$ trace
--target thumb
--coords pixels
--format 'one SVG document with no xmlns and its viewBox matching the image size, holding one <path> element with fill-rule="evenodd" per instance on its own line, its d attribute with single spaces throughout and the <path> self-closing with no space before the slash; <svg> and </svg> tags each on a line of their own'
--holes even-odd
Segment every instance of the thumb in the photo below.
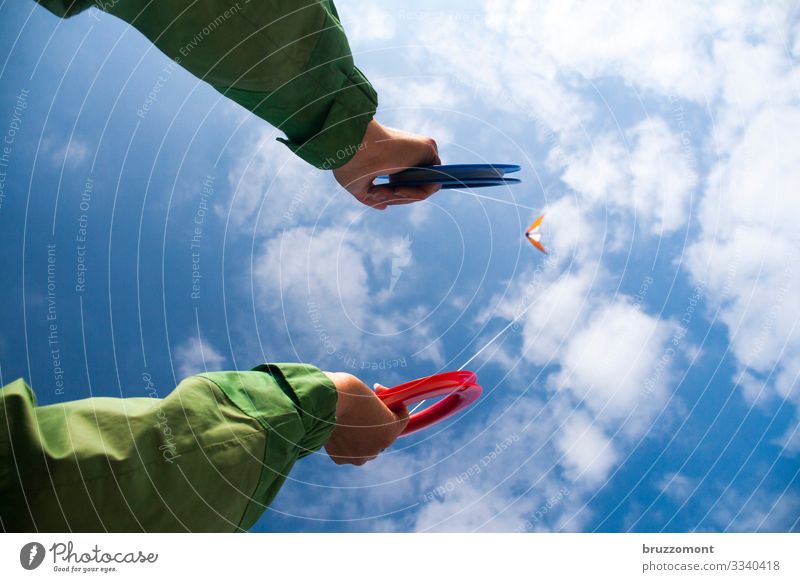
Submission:
<svg viewBox="0 0 800 582">
<path fill-rule="evenodd" d="M 399 427 L 399 432 L 403 431 L 408 423 L 409 419 L 409 412 L 407 406 L 402 406 L 397 408 L 391 408 L 390 411 L 394 414 Z M 380 394 L 390 389 L 377 382 L 372 385 L 376 394 Z"/>
</svg>

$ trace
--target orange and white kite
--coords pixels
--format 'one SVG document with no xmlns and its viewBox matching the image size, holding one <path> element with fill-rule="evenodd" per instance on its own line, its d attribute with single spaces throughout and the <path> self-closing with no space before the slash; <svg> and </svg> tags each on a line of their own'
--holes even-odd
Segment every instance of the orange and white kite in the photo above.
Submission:
<svg viewBox="0 0 800 582">
<path fill-rule="evenodd" d="M 526 238 L 540 251 L 545 254 L 547 254 L 547 252 L 540 242 L 542 234 L 541 233 L 541 225 L 544 215 L 540 215 L 530 226 L 525 233 Z"/>
</svg>

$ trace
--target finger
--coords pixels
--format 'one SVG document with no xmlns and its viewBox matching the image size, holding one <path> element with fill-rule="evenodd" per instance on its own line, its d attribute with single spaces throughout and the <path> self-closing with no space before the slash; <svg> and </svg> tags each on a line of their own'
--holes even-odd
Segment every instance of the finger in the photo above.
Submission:
<svg viewBox="0 0 800 582">
<path fill-rule="evenodd" d="M 401 408 L 393 411 L 397 417 L 397 421 L 398 435 L 404 431 L 409 421 L 409 412 L 408 407 L 404 406 Z"/>
<path fill-rule="evenodd" d="M 399 186 L 393 190 L 395 198 L 413 198 L 417 200 L 422 200 L 442 189 L 442 184 L 423 184 L 419 186 Z"/>
<path fill-rule="evenodd" d="M 386 200 L 386 205 L 394 205 L 407 204 L 424 200 L 440 189 L 440 184 L 429 184 L 427 185 L 411 187 L 412 186 L 396 187 L 392 197 Z"/>
<path fill-rule="evenodd" d="M 439 191 L 442 187 L 442 185 L 437 183 L 438 184 L 432 184 L 420 186 L 424 191 L 428 193 L 428 197 L 429 196 Z"/>
<path fill-rule="evenodd" d="M 438 147 L 434 141 L 433 146 L 433 153 L 428 162 L 427 161 L 428 165 L 441 165 L 441 159 L 438 153 Z"/>
<path fill-rule="evenodd" d="M 407 406 L 403 405 L 403 406 L 391 411 L 396 415 L 398 421 L 407 421 L 409 418 L 409 411 Z"/>
<path fill-rule="evenodd" d="M 419 165 L 436 165 L 441 163 L 441 161 L 438 152 L 438 146 L 435 140 L 429 138 L 425 140 L 425 147 L 423 151 L 423 158 L 420 160 Z"/>
<path fill-rule="evenodd" d="M 376 382 L 373 386 L 374 390 L 375 390 L 376 394 L 379 394 L 387 390 L 388 390 L 388 388 Z"/>
<path fill-rule="evenodd" d="M 380 201 L 384 201 L 393 197 L 395 193 L 393 187 L 383 184 L 379 185 L 371 184 L 366 191 L 366 197 L 372 200 Z"/>
<path fill-rule="evenodd" d="M 398 432 L 402 432 L 408 422 L 409 412 L 407 406 L 399 403 L 394 405 L 390 409 L 383 401 L 379 399 L 384 406 L 390 420 L 386 423 L 398 426 L 400 427 Z M 389 389 L 379 384 L 375 383 L 377 394 Z"/>
<path fill-rule="evenodd" d="M 394 193 L 392 188 L 384 185 L 370 185 L 367 190 L 362 196 L 358 197 L 361 202 L 375 209 L 382 210 L 386 208 L 389 200 L 393 199 Z"/>
<path fill-rule="evenodd" d="M 361 202 L 367 206 L 373 209 L 380 210 L 384 210 L 389 206 L 387 201 L 380 200 L 360 199 Z"/>
<path fill-rule="evenodd" d="M 357 462 L 352 463 L 357 466 L 362 466 L 368 462 L 369 462 L 377 458 L 377 453 L 376 455 L 365 457 L 360 457 Z"/>
</svg>

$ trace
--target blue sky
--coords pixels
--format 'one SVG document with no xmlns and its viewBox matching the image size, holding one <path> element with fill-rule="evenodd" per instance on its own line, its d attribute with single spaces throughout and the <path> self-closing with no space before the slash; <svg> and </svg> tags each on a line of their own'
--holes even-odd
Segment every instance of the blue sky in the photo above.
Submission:
<svg viewBox="0 0 800 582">
<path fill-rule="evenodd" d="M 147 374 L 163 396 L 182 376 L 206 369 L 247 369 L 263 361 L 305 361 L 388 385 L 470 363 L 484 387 L 484 397 L 462 416 L 401 442 L 364 468 L 338 468 L 322 453 L 299 463 L 256 531 L 784 531 L 800 528 L 800 390 L 798 187 L 800 183 L 800 75 L 800 18 L 790 4 L 643 3 L 635 10 L 617 3 L 495 2 L 488 9 L 480 3 L 337 3 L 358 64 L 379 91 L 381 122 L 436 138 L 445 163 L 520 163 L 522 186 L 438 194 L 425 203 L 375 213 L 359 205 L 326 175 L 305 165 L 274 140 L 279 133 L 182 71 L 126 24 L 94 11 L 62 22 L 30 1 L 1 5 L 0 131 L 11 141 L 0 208 L 1 271 L 7 299 L 0 306 L 0 382 L 25 377 L 43 404 L 96 395 L 147 396 Z M 521 235 L 539 212 L 546 212 L 543 242 L 552 254 L 540 256 Z"/>
</svg>

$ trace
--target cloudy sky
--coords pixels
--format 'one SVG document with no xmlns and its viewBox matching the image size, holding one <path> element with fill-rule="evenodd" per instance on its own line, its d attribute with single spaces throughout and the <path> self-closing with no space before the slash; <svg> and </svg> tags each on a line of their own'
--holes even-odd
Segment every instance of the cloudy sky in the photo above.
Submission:
<svg viewBox="0 0 800 582">
<path fill-rule="evenodd" d="M 247 369 L 263 361 L 304 361 L 388 385 L 465 365 L 477 373 L 485 396 L 463 415 L 405 440 L 364 468 L 338 468 L 322 452 L 298 464 L 257 531 L 797 531 L 800 527 L 800 229 L 800 11 L 789 2 L 492 2 L 337 2 L 357 63 L 378 90 L 380 122 L 436 138 L 445 163 L 518 163 L 523 184 L 508 188 L 441 192 L 425 203 L 375 212 L 359 205 L 325 173 L 313 170 L 274 140 L 280 134 L 175 66 L 127 24 L 93 10 L 63 22 L 29 1 L 0 4 L 0 129 L 8 146 L 0 163 L 0 271 L 6 295 L 0 307 L 0 384 L 25 376 L 43 404 L 95 395 L 147 396 L 147 373 L 163 395 L 183 376 L 206 369 Z M 545 257 L 525 241 L 521 232 L 543 211 Z"/>
</svg>

